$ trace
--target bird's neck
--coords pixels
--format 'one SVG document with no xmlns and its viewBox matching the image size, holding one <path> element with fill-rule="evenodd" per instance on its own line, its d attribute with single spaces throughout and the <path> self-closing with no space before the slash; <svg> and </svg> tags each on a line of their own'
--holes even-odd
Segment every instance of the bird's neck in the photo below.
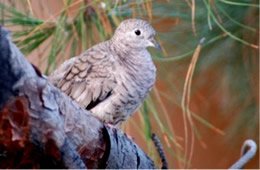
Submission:
<svg viewBox="0 0 260 170">
<path fill-rule="evenodd" d="M 110 43 L 110 47 L 111 52 L 118 56 L 120 60 L 127 61 L 131 61 L 135 60 L 136 63 L 137 59 L 139 62 L 146 62 L 151 60 L 150 54 L 149 53 L 146 48 L 134 48 L 127 44 L 122 41 L 116 39 L 111 39 L 109 45 Z"/>
</svg>

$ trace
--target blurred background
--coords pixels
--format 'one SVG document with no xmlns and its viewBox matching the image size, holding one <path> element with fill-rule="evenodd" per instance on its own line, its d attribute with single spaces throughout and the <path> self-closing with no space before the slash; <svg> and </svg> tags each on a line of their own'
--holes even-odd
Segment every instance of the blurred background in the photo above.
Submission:
<svg viewBox="0 0 260 170">
<path fill-rule="evenodd" d="M 151 93 L 138 112 L 122 125 L 121 129 L 134 138 L 136 142 L 155 162 L 157 166 L 161 167 L 160 159 L 150 137 L 152 132 L 156 133 L 160 139 L 166 152 L 170 168 L 228 168 L 240 157 L 240 149 L 244 141 L 249 138 L 255 140 L 259 145 L 259 0 L 136 0 L 55 0 L 0 0 L 0 23 L 11 31 L 13 40 L 23 52 L 25 56 L 45 74 L 51 73 L 56 67 L 67 59 L 77 55 L 95 44 L 109 39 L 118 24 L 123 20 L 129 18 L 140 18 L 149 21 L 157 32 L 157 38 L 163 49 L 162 54 L 154 49 L 150 49 L 157 68 L 157 78 L 156 83 Z M 257 155 L 245 168 L 259 168 L 259 150 Z"/>
</svg>

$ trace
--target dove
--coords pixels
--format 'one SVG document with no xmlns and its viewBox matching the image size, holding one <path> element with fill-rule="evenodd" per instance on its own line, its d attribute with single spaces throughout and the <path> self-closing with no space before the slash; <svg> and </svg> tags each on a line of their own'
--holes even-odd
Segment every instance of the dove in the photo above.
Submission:
<svg viewBox="0 0 260 170">
<path fill-rule="evenodd" d="M 117 127 L 135 112 L 141 105 L 151 90 L 156 80 L 156 68 L 146 47 L 155 47 L 161 50 L 160 46 L 155 39 L 155 31 L 147 21 L 139 19 L 128 19 L 123 21 L 122 21 L 116 29 L 111 39 L 95 45 L 81 54 L 66 61 L 61 65 L 48 77 L 48 81 L 65 93 L 78 103 L 83 107 L 88 110 L 101 121 L 112 126 Z"/>
</svg>

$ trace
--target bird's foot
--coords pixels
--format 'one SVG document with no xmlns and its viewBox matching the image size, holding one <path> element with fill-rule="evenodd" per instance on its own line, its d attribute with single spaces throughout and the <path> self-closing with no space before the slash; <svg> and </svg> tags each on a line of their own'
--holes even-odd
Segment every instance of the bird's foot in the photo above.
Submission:
<svg viewBox="0 0 260 170">
<path fill-rule="evenodd" d="M 106 124 L 112 131 L 118 128 L 112 124 L 108 123 L 109 124 Z"/>
<path fill-rule="evenodd" d="M 132 140 L 130 141 L 135 142 L 135 138 L 127 134 L 125 134 L 129 140 Z"/>
<path fill-rule="evenodd" d="M 113 126 L 115 125 L 108 123 L 106 124 L 113 132 L 116 128 L 117 130 L 117 126 Z M 135 141 L 135 138 L 125 133 L 124 133 L 127 137 L 127 138 L 133 142 Z"/>
</svg>

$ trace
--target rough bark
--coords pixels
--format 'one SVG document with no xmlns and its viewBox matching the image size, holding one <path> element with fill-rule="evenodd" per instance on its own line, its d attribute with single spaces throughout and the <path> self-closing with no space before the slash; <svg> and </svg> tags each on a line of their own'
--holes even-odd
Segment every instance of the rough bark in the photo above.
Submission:
<svg viewBox="0 0 260 170">
<path fill-rule="evenodd" d="M 140 148 L 117 129 L 112 130 L 106 127 L 90 113 L 81 107 L 58 89 L 48 83 L 46 79 L 30 64 L 19 50 L 11 41 L 8 32 L 0 26 L 0 124 L 0 167 L 3 168 L 97 168 L 155 168 L 153 162 Z"/>
</svg>

